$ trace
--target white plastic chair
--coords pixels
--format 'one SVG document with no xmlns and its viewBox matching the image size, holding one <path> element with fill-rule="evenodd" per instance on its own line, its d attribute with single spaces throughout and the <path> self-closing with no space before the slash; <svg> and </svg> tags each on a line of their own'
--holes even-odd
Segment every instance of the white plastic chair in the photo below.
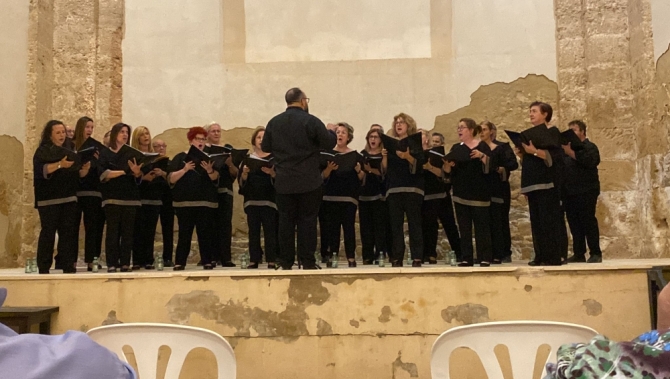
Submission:
<svg viewBox="0 0 670 379">
<path fill-rule="evenodd" d="M 433 379 L 449 379 L 450 357 L 455 349 L 463 347 L 469 348 L 478 354 L 489 379 L 503 379 L 503 373 L 494 351 L 495 347 L 499 345 L 506 345 L 508 349 L 512 371 L 514 379 L 532 379 L 538 348 L 543 345 L 549 345 L 551 349 L 547 362 L 555 358 L 556 351 L 561 345 L 571 343 L 585 343 L 598 334 L 594 329 L 580 325 L 555 322 L 531 321 L 513 321 L 511 322 L 494 322 L 455 327 L 441 334 L 433 345 L 431 356 L 431 371 Z M 542 377 L 546 376 L 546 369 L 543 369 Z"/>
<path fill-rule="evenodd" d="M 87 333 L 93 340 L 117 354 L 120 359 L 129 362 L 123 350 L 124 345 L 131 346 L 136 360 L 138 373 L 141 379 L 155 379 L 157 374 L 158 351 L 160 347 L 166 345 L 171 349 L 164 379 L 178 379 L 182 367 L 186 357 L 192 349 L 200 347 L 208 349 L 213 353 L 216 358 L 218 370 L 218 379 L 234 379 L 236 375 L 236 363 L 234 351 L 228 342 L 218 334 L 205 329 L 193 327 L 169 324 L 143 323 L 129 323 L 104 326 L 91 329 Z"/>
</svg>

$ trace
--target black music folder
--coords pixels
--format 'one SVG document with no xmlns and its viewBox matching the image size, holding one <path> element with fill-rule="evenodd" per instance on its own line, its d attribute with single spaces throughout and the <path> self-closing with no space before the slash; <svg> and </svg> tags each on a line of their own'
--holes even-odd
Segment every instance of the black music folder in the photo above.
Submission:
<svg viewBox="0 0 670 379">
<path fill-rule="evenodd" d="M 407 151 L 408 149 L 411 154 L 417 155 L 423 153 L 422 133 L 420 132 L 399 140 L 393 137 L 389 136 L 385 134 L 381 134 L 381 138 L 383 145 L 384 149 L 386 149 L 389 155 L 394 154 L 398 151 Z"/>
<path fill-rule="evenodd" d="M 468 161 L 472 160 L 471 155 L 470 157 L 471 151 L 467 146 L 461 143 L 457 145 L 453 146 L 450 152 L 444 156 L 443 160 L 458 163 L 468 162 Z"/>
<path fill-rule="evenodd" d="M 375 169 L 380 170 L 383 157 L 381 155 L 377 156 L 366 156 L 360 155 L 363 159 L 363 164 L 367 164 L 373 169 Z"/>
<path fill-rule="evenodd" d="M 561 144 L 566 145 L 570 144 L 572 150 L 580 150 L 584 148 L 583 143 L 572 129 L 569 129 L 561 133 Z"/>
<path fill-rule="evenodd" d="M 244 158 L 242 164 L 249 168 L 250 172 L 254 172 L 261 171 L 262 167 L 268 168 L 272 167 L 274 162 L 273 163 L 274 158 L 268 159 L 249 156 Z"/>
<path fill-rule="evenodd" d="M 445 150 L 443 146 L 439 146 L 430 149 L 430 150 L 425 151 L 425 155 L 426 161 L 430 163 L 434 167 L 442 167 L 445 155 Z"/>
<path fill-rule="evenodd" d="M 354 170 L 356 165 L 360 160 L 358 152 L 354 150 L 346 153 L 339 153 L 335 151 L 321 151 L 321 158 L 322 166 L 326 166 L 328 162 L 333 162 L 338 165 L 338 170 L 339 172 Z"/>
<path fill-rule="evenodd" d="M 224 162 L 228 156 L 232 156 L 232 162 L 235 167 L 239 167 L 240 165 L 248 154 L 249 149 L 236 149 L 229 145 L 222 146 L 220 145 L 211 145 L 205 148 L 206 152 L 213 155 L 216 154 L 223 154 L 225 157 Z"/>
</svg>

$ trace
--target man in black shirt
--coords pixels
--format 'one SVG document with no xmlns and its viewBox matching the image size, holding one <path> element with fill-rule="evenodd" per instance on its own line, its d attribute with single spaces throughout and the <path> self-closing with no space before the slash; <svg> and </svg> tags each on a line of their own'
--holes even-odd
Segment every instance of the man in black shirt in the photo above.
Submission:
<svg viewBox="0 0 670 379">
<path fill-rule="evenodd" d="M 573 256 L 569 258 L 568 262 L 585 262 L 586 247 L 588 243 L 590 255 L 587 263 L 597 263 L 602 262 L 602 254 L 599 244 L 599 230 L 597 218 L 595 217 L 597 200 L 600 192 L 600 186 L 597 166 L 600 162 L 599 150 L 596 145 L 586 138 L 586 124 L 578 119 L 569 123 L 569 127 L 573 130 L 582 142 L 583 147 L 574 151 L 570 144 L 562 146 L 565 153 L 565 174 L 563 188 L 565 195 L 565 210 L 568 222 L 573 239 Z"/>
<path fill-rule="evenodd" d="M 329 130 L 318 118 L 309 114 L 309 98 L 298 88 L 291 88 L 285 95 L 287 106 L 286 111 L 272 118 L 267 125 L 261 147 L 263 151 L 274 155 L 276 175 L 275 179 L 276 199 L 279 215 L 279 243 L 280 247 L 278 268 L 291 269 L 294 263 L 296 248 L 295 230 L 297 225 L 297 252 L 304 269 L 316 269 L 315 254 L 317 243 L 317 218 L 322 197 L 322 180 L 320 166 L 320 151 L 333 148 L 336 144 L 335 125 Z"/>
</svg>

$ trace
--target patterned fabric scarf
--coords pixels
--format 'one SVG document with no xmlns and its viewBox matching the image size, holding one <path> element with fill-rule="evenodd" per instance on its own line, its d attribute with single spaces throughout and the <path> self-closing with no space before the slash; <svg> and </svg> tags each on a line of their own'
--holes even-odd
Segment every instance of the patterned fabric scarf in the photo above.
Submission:
<svg viewBox="0 0 670 379">
<path fill-rule="evenodd" d="M 557 363 L 550 363 L 546 366 L 548 374 L 544 379 L 603 379 L 607 378 L 656 379 L 670 379 L 670 330 L 663 331 L 652 331 L 644 334 L 630 342 L 614 342 L 601 335 L 594 337 L 588 344 L 574 344 L 564 345 L 559 348 L 557 354 Z"/>
</svg>

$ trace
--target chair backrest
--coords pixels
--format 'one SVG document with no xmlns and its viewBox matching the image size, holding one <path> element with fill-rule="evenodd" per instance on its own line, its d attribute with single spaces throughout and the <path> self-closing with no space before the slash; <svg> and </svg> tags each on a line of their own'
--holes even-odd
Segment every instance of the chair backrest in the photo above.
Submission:
<svg viewBox="0 0 670 379">
<path fill-rule="evenodd" d="M 225 339 L 216 333 L 202 328 L 168 324 L 142 323 L 127 323 L 99 327 L 89 330 L 87 334 L 95 341 L 118 355 L 120 359 L 129 362 L 122 348 L 127 345 L 133 348 L 139 376 L 143 379 L 155 379 L 157 374 L 158 352 L 161 346 L 168 346 L 171 351 L 164 379 L 178 379 L 182 367 L 186 357 L 192 349 L 200 347 L 209 349 L 216 358 L 218 370 L 218 379 L 234 379 L 236 375 L 236 362 L 233 349 Z"/>
<path fill-rule="evenodd" d="M 502 369 L 495 354 L 494 349 L 499 345 L 506 345 L 509 352 L 511 366 L 514 379 L 532 379 L 538 348 L 543 345 L 549 345 L 551 349 L 547 362 L 554 357 L 556 352 L 561 345 L 571 343 L 585 343 L 598 334 L 594 329 L 574 324 L 536 321 L 512 321 L 510 322 L 495 322 L 455 327 L 441 334 L 434 343 L 431 355 L 431 370 L 433 379 L 449 379 L 449 362 L 451 354 L 454 350 L 463 347 L 469 348 L 478 354 L 489 379 L 503 379 Z M 542 377 L 547 375 L 544 369 Z"/>
</svg>

